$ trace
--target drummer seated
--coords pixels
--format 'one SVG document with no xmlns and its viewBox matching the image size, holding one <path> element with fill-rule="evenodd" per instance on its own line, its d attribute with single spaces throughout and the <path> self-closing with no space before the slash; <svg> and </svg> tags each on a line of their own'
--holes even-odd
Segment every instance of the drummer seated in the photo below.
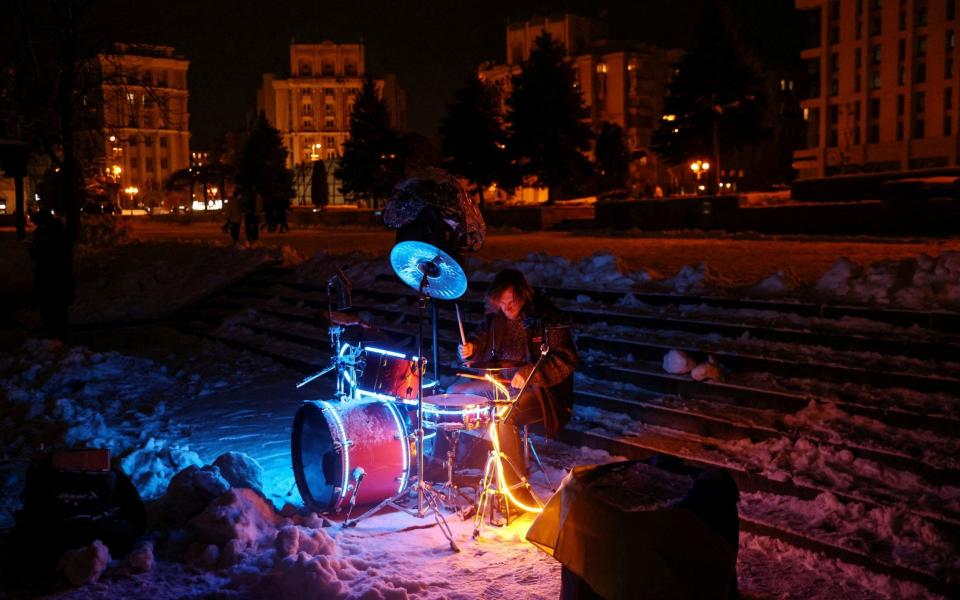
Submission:
<svg viewBox="0 0 960 600">
<path fill-rule="evenodd" d="M 520 425 L 543 420 L 547 436 L 556 436 L 572 416 L 573 398 L 573 377 L 578 358 L 570 327 L 559 310 L 545 298 L 535 292 L 521 272 L 514 269 L 505 269 L 495 277 L 486 294 L 487 312 L 483 323 L 472 338 L 458 347 L 461 359 L 481 363 L 507 363 L 519 365 L 514 371 L 499 371 L 498 376 L 508 376 L 514 392 L 518 391 L 530 377 L 543 345 L 548 345 L 548 353 L 532 377 L 530 384 L 513 410 L 510 419 L 514 423 Z M 487 395 L 492 394 L 492 385 L 482 381 L 458 381 L 447 390 L 452 393 L 476 393 Z"/>
<path fill-rule="evenodd" d="M 472 338 L 458 347 L 461 360 L 500 366 L 505 362 L 518 365 L 513 371 L 495 370 L 496 376 L 509 378 L 513 399 L 529 378 L 530 383 L 516 403 L 499 433 L 502 449 L 522 474 L 526 474 L 522 459 L 522 448 L 517 427 L 542 422 L 547 436 L 556 437 L 572 416 L 574 372 L 578 359 L 571 331 L 561 312 L 545 298 L 536 294 L 521 272 L 514 269 L 505 269 L 495 277 L 486 294 L 487 312 L 483 323 Z M 485 381 L 459 380 L 447 389 L 451 393 L 470 393 L 494 397 L 493 385 Z M 549 350 L 535 372 L 534 365 L 540 357 L 544 344 Z"/>
</svg>

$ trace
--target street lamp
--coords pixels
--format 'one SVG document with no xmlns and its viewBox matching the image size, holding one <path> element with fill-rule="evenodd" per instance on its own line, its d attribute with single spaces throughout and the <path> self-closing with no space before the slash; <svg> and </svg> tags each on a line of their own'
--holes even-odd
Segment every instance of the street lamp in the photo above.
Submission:
<svg viewBox="0 0 960 600">
<path fill-rule="evenodd" d="M 709 162 L 697 159 L 690 163 L 690 168 L 696 176 L 698 192 L 699 190 L 701 192 L 705 190 L 705 185 L 700 184 L 701 176 L 705 174 L 709 170 L 711 166 Z"/>
<path fill-rule="evenodd" d="M 139 188 L 135 186 L 129 186 L 124 189 L 124 191 L 129 197 L 129 204 L 130 208 L 134 208 L 133 198 L 139 193 Z"/>
</svg>

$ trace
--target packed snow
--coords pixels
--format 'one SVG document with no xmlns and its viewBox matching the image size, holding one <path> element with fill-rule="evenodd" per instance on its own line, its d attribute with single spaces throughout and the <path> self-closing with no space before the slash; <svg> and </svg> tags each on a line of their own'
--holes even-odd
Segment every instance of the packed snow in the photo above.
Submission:
<svg viewBox="0 0 960 600">
<path fill-rule="evenodd" d="M 14 353 L 1 358 L 0 438 L 3 449 L 0 527 L 11 527 L 27 462 L 40 447 L 107 447 L 150 505 L 151 532 L 128 556 L 112 556 L 100 540 L 64 555 L 59 566 L 62 579 L 57 598 L 151 597 L 160 600 L 217 593 L 227 597 L 355 598 L 557 598 L 560 565 L 523 541 L 531 516 L 503 528 L 487 527 L 479 540 L 471 540 L 472 522 L 448 516 L 462 553 L 450 553 L 438 528 L 402 513 L 386 513 L 344 530 L 303 508 L 260 463 L 261 457 L 230 450 L 202 455 L 192 447 L 193 429 L 204 429 L 202 404 L 211 397 L 242 396 L 246 387 L 276 376 L 277 371 L 242 357 L 214 343 L 202 349 L 204 360 L 192 361 L 174 351 L 153 350 L 153 355 L 27 339 Z M 166 315 L 268 264 L 298 265 L 298 280 L 322 285 L 337 263 L 356 284 L 372 284 L 390 268 L 381 255 L 304 255 L 292 248 L 232 247 L 180 242 L 124 244 L 125 252 L 81 257 L 81 283 L 72 317 L 82 323 L 152 320 Z M 952 575 L 960 569 L 952 543 L 919 514 L 840 502 L 826 492 L 810 502 L 744 493 L 740 509 L 748 517 L 779 519 L 794 514 L 796 529 L 816 530 L 835 541 L 906 564 Z M 940 255 L 862 266 L 840 259 L 809 289 L 788 272 L 771 273 L 749 288 L 756 297 L 801 298 L 818 297 L 903 308 L 960 308 L 960 252 L 945 252 Z M 867 598 L 928 597 L 927 589 L 822 557 L 766 537 L 742 533 L 738 571 L 744 595 Z M 785 436 L 761 442 L 716 440 L 716 457 L 771 475 L 840 485 L 869 475 L 875 477 L 873 492 L 901 498 L 919 508 L 942 502 L 951 513 L 960 515 L 960 489 L 890 476 L 882 468 L 806 441 Z M 686 266 L 670 277 L 649 270 L 631 271 L 613 254 L 601 252 L 576 261 L 541 253 L 508 264 L 525 271 L 535 285 L 685 293 L 739 292 L 707 263 Z M 807 430 L 819 423 L 822 436 L 848 438 L 850 430 L 885 438 L 884 426 L 813 403 L 808 409 L 787 417 L 786 425 Z M 550 441 L 542 444 L 549 477 L 556 483 L 571 466 L 617 460 L 604 452 Z M 577 421 L 632 436 L 646 427 L 624 415 L 578 408 Z M 721 379 L 720 367 L 677 354 L 661 366 L 668 371 L 702 379 Z M 486 281 L 508 262 L 469 260 L 470 277 Z M 957 442 L 944 438 L 928 450 L 930 460 L 951 465 Z M 221 329 L 249 340 L 257 332 L 241 331 L 250 315 Z M 290 440 L 286 430 L 267 433 L 273 451 Z M 624 308 L 644 308 L 628 293 L 620 303 Z M 927 432 L 902 441 L 923 447 Z M 534 478 L 542 493 L 549 493 L 543 474 Z M 215 369 L 204 363 L 218 354 L 222 361 Z"/>
</svg>

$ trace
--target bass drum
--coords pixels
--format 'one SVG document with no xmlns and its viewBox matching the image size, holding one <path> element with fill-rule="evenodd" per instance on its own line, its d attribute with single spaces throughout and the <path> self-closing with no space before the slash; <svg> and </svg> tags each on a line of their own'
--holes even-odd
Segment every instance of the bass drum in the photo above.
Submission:
<svg viewBox="0 0 960 600">
<path fill-rule="evenodd" d="M 318 512 L 334 516 L 344 511 L 355 495 L 357 506 L 372 505 L 393 497 L 403 491 L 408 485 L 412 451 L 405 412 L 392 403 L 380 401 L 354 401 L 343 403 L 313 400 L 304 402 L 294 418 L 291 454 L 296 483 L 306 506 Z"/>
</svg>

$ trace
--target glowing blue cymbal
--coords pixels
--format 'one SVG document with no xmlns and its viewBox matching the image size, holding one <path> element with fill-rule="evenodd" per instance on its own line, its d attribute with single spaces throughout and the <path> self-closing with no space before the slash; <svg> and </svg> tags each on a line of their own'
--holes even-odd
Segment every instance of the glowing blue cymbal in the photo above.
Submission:
<svg viewBox="0 0 960 600">
<path fill-rule="evenodd" d="M 457 262 L 445 252 L 432 245 L 417 241 L 404 241 L 396 245 L 391 251 L 390 258 L 392 268 L 401 280 L 409 286 L 419 291 L 423 285 L 422 292 L 429 297 L 447 300 L 458 298 L 464 294 L 467 288 L 467 279 L 463 270 Z"/>
</svg>

